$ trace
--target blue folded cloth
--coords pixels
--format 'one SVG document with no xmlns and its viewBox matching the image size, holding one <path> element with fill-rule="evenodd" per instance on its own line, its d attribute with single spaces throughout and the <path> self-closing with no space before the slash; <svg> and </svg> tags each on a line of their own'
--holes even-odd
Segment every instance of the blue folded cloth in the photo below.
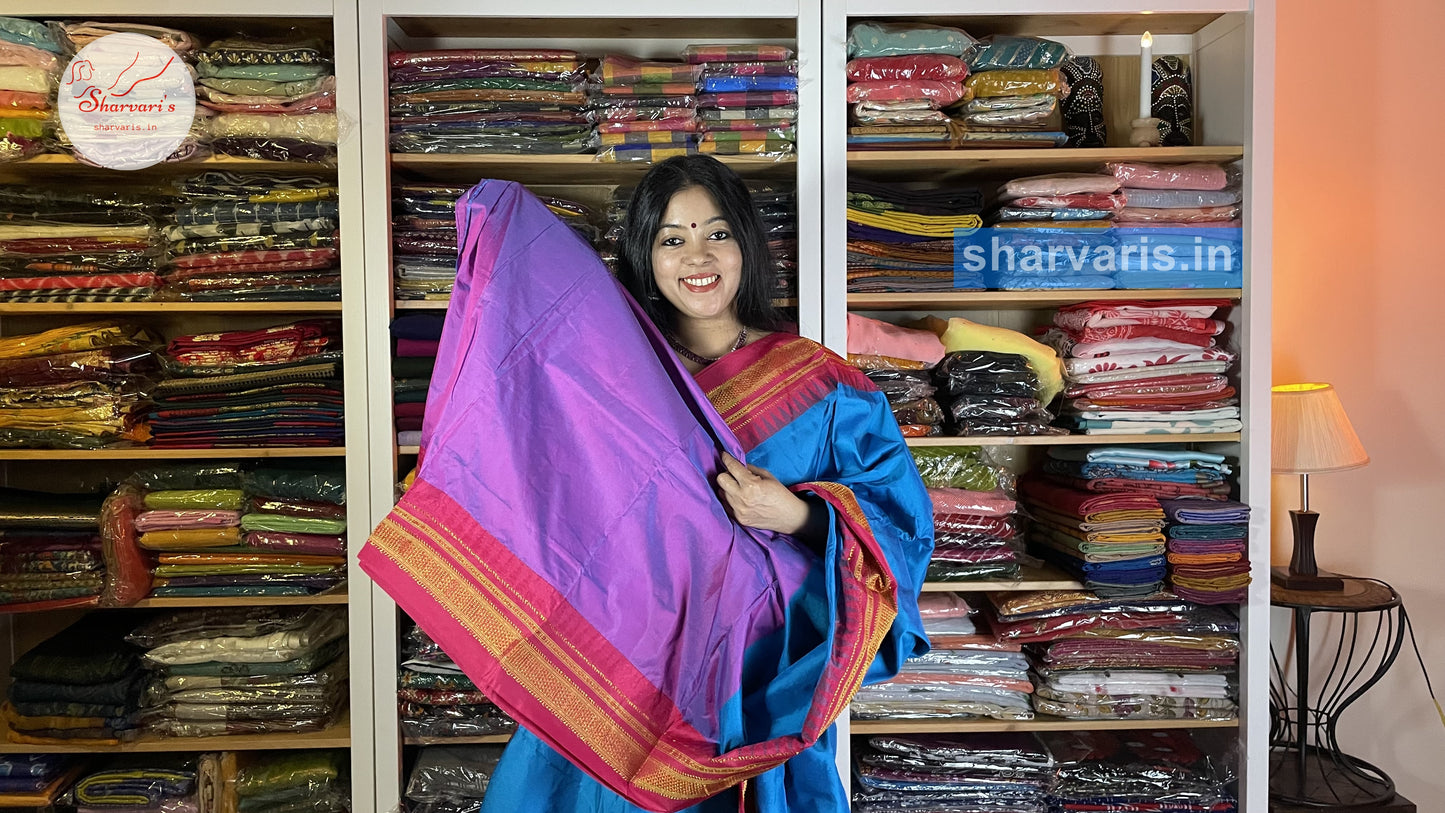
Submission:
<svg viewBox="0 0 1445 813">
<path fill-rule="evenodd" d="M 1167 272 L 1157 271 L 1126 271 L 1117 271 L 1114 275 L 1115 286 L 1122 289 L 1183 289 L 1206 288 L 1238 288 L 1243 286 L 1242 272 L 1174 271 Z"/>
<path fill-rule="evenodd" d="M 727 92 L 770 91 L 796 91 L 798 87 L 798 79 L 794 76 L 718 76 L 703 79 L 701 90 L 708 93 Z"/>
<path fill-rule="evenodd" d="M 1250 513 L 1249 506 L 1240 502 L 1187 499 L 1170 499 L 1161 501 L 1161 505 L 1171 522 L 1190 524 L 1236 524 L 1248 522 Z"/>
</svg>

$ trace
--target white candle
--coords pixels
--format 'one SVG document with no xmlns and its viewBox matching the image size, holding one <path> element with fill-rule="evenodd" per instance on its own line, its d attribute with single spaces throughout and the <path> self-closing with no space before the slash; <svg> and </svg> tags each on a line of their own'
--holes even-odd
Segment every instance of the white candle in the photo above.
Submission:
<svg viewBox="0 0 1445 813">
<path fill-rule="evenodd" d="M 1151 32 L 1145 31 L 1141 38 L 1141 65 L 1140 88 L 1140 118 L 1151 118 L 1152 52 L 1153 38 Z"/>
</svg>

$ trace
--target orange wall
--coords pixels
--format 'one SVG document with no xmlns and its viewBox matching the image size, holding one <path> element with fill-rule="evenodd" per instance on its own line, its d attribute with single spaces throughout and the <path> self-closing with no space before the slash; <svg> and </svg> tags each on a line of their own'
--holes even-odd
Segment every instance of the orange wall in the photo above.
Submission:
<svg viewBox="0 0 1445 813">
<path fill-rule="evenodd" d="M 1273 375 L 1275 383 L 1316 380 L 1334 383 L 1373 462 L 1363 469 L 1311 478 L 1312 507 L 1321 513 L 1316 549 L 1321 567 L 1390 581 L 1403 596 L 1439 694 L 1445 701 L 1445 367 L 1441 363 L 1445 334 L 1445 38 L 1445 4 L 1437 0 L 1381 0 L 1367 5 L 1347 0 L 1279 0 L 1277 45 Z M 1436 714 L 1408 642 L 1387 678 L 1347 713 L 1340 737 L 1342 748 L 1384 768 L 1421 811 L 1445 811 L 1445 726 Z M 1288 509 L 1298 507 L 1298 478 L 1276 477 L 1274 562 L 1289 560 Z"/>
</svg>

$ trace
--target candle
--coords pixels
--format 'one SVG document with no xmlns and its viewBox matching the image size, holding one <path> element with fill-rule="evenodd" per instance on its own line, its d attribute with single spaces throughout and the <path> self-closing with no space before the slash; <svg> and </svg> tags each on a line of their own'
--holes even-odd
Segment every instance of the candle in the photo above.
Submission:
<svg viewBox="0 0 1445 813">
<path fill-rule="evenodd" d="M 1151 32 L 1145 31 L 1141 38 L 1141 60 L 1140 93 L 1140 118 L 1146 119 L 1151 117 L 1152 52 L 1153 38 Z"/>
</svg>

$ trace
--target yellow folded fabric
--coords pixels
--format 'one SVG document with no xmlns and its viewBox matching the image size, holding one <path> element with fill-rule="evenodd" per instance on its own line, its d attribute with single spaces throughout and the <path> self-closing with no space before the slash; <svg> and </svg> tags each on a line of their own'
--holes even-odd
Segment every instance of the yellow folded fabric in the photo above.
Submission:
<svg viewBox="0 0 1445 813">
<path fill-rule="evenodd" d="M 237 527 L 183 529 L 147 532 L 140 535 L 137 544 L 144 549 L 168 551 L 187 550 L 195 548 L 207 548 L 236 546 L 242 543 L 241 530 Z"/>
<path fill-rule="evenodd" d="M 941 337 L 947 352 L 974 350 L 1023 355 L 1039 379 L 1038 399 L 1046 406 L 1063 390 L 1063 364 L 1055 350 L 1019 332 L 1005 328 L 979 324 L 960 317 L 951 318 L 946 321 L 930 316 L 908 324 L 910 326 L 931 330 Z"/>
<path fill-rule="evenodd" d="M 1026 96 L 1042 94 L 1058 94 L 1064 89 L 1059 70 L 997 70 L 977 73 L 967 79 L 965 85 L 977 98 L 1008 96 Z"/>
<path fill-rule="evenodd" d="M 0 339 L 0 359 L 18 359 L 130 344 L 145 344 L 154 342 L 156 338 L 137 326 L 101 322 L 97 323 L 85 323 L 61 327 L 39 333 Z M 5 226 L 0 225 L 0 232 L 4 232 Z M 6 239 L 4 234 L 0 234 L 0 239 Z M 25 237 L 46 235 L 21 235 Z"/>
<path fill-rule="evenodd" d="M 12 730 L 30 731 L 51 729 L 55 730 L 87 728 L 106 728 L 106 719 L 95 717 L 35 716 L 21 715 L 8 700 L 3 705 L 3 715 L 6 722 Z"/>
<path fill-rule="evenodd" d="M 849 207 L 847 211 L 848 220 L 862 225 L 891 230 L 919 236 L 950 237 L 958 230 L 975 230 L 983 225 L 982 217 L 974 214 L 953 216 L 925 215 L 903 212 L 876 213 Z"/>
</svg>

